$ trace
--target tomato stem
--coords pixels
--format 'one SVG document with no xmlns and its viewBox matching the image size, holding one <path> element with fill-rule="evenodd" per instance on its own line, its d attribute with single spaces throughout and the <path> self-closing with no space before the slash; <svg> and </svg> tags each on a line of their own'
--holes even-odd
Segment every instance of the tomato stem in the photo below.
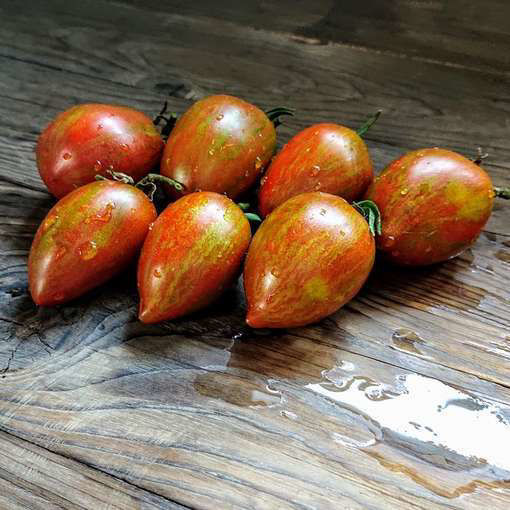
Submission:
<svg viewBox="0 0 510 510">
<path fill-rule="evenodd" d="M 126 184 L 134 185 L 134 181 L 132 177 L 126 174 L 109 169 L 107 173 L 111 175 L 113 181 L 122 182 Z M 111 180 L 106 177 L 98 174 L 95 177 L 96 180 Z"/>
<path fill-rule="evenodd" d="M 361 127 L 357 130 L 357 134 L 361 137 L 363 137 L 366 133 L 378 119 L 380 116 L 382 112 L 383 111 L 379 109 L 364 122 Z"/>
<path fill-rule="evenodd" d="M 477 157 L 471 161 L 477 165 L 480 166 L 483 160 L 487 158 L 490 155 L 487 153 L 483 153 L 482 149 L 483 148 L 479 147 L 477 149 Z"/>
<path fill-rule="evenodd" d="M 353 202 L 353 207 L 359 211 L 364 217 L 368 224 L 370 231 L 375 238 L 376 235 L 381 235 L 382 228 L 380 211 L 377 206 L 373 201 L 369 200 L 363 200 L 358 202 Z"/>
<path fill-rule="evenodd" d="M 505 199 L 510 200 L 510 187 L 505 188 L 501 187 L 496 187 L 495 186 L 494 191 L 496 197 Z"/>
<path fill-rule="evenodd" d="M 171 178 L 158 174 L 150 173 L 143 178 L 134 186 L 138 188 L 146 187 L 150 187 L 148 193 L 148 197 L 152 200 L 157 187 L 155 182 L 159 182 L 167 184 L 173 187 L 178 191 L 184 191 L 185 186 L 179 182 Z"/>
<path fill-rule="evenodd" d="M 158 115 L 153 119 L 153 123 L 155 126 L 159 126 L 161 121 L 165 123 L 161 129 L 161 134 L 164 139 L 167 140 L 170 134 L 176 123 L 178 118 L 177 113 L 173 112 L 167 116 L 164 115 L 167 113 L 168 106 L 168 102 L 166 100 L 164 104 Z"/>
<path fill-rule="evenodd" d="M 276 107 L 265 112 L 270 121 L 274 124 L 275 128 L 282 124 L 280 117 L 284 115 L 294 116 L 294 110 L 286 107 Z"/>
</svg>

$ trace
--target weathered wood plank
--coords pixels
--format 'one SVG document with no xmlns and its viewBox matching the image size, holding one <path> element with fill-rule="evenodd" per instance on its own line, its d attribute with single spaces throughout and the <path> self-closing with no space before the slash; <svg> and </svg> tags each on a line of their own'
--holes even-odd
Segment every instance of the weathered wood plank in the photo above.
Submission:
<svg viewBox="0 0 510 510">
<path fill-rule="evenodd" d="M 2 453 L 0 460 L 0 507 L 6 509 L 29 509 L 33 510 L 74 509 L 116 510 L 125 509 L 162 509 L 177 510 L 185 508 L 161 497 L 128 484 L 73 460 L 58 455 L 14 436 L 0 432 L 0 446 Z"/>
<path fill-rule="evenodd" d="M 508 78 L 337 45 L 302 44 L 299 27 L 321 23 L 326 2 L 318 2 L 311 11 L 299 4 L 295 15 L 267 26 L 260 22 L 283 7 L 262 5 L 262 19 L 257 6 L 243 11 L 223 1 L 216 14 L 207 13 L 203 4 L 178 10 L 169 5 L 92 2 L 33 2 L 29 8 L 1 5 L 0 166 L 0 428 L 169 499 L 198 508 L 454 508 L 508 508 L 510 467 L 501 452 L 510 439 L 509 316 L 509 205 L 499 203 L 485 233 L 470 252 L 441 266 L 415 271 L 379 266 L 360 296 L 337 314 L 317 325 L 285 333 L 247 333 L 241 289 L 230 292 L 215 306 L 192 317 L 154 327 L 137 323 L 135 278 L 124 276 L 73 303 L 53 309 L 36 309 L 26 291 L 26 259 L 32 235 L 51 203 L 35 170 L 33 150 L 38 131 L 60 110 L 82 101 L 119 102 L 156 113 L 164 95 L 169 93 L 171 107 L 181 113 L 196 97 L 224 91 L 242 96 L 267 108 L 284 101 L 300 113 L 279 132 L 282 141 L 305 125 L 318 120 L 339 120 L 354 127 L 371 110 L 382 106 L 386 113 L 367 138 L 378 169 L 402 151 L 424 145 L 443 145 L 470 154 L 479 144 L 493 153 L 487 167 L 497 184 L 509 183 Z M 22 476 L 0 466 L 10 504 L 27 505 L 38 484 L 22 486 Z M 49 481 L 45 479 L 41 497 L 54 501 Z"/>
<path fill-rule="evenodd" d="M 510 73 L 510 32 L 507 20 L 510 14 L 510 8 L 505 0 L 493 0 L 489 3 L 480 5 L 467 0 L 417 2 L 412 0 L 395 0 L 390 3 L 383 0 L 373 0 L 369 2 L 320 0 L 296 2 L 291 0 L 281 0 L 277 2 L 264 2 L 257 0 L 246 0 L 240 9 L 238 4 L 229 0 L 218 0 L 212 9 L 209 1 L 199 0 L 194 2 L 145 0 L 134 0 L 129 3 L 129 8 L 139 16 L 147 12 L 160 15 L 178 14 L 196 18 L 206 19 L 212 22 L 224 21 L 261 30 L 287 34 L 298 42 L 311 45 L 338 44 L 354 45 L 381 53 L 385 52 L 426 61 L 436 61 L 452 66 L 477 70 L 482 72 L 504 75 Z M 81 17 L 97 24 L 126 7 L 124 2 L 113 1 L 108 4 L 87 1 L 72 9 L 73 14 L 78 11 Z M 66 2 L 52 3 L 59 12 L 70 12 Z M 139 21 L 127 18 L 122 14 L 124 20 L 134 24 Z M 35 12 L 47 13 L 36 4 Z"/>
</svg>

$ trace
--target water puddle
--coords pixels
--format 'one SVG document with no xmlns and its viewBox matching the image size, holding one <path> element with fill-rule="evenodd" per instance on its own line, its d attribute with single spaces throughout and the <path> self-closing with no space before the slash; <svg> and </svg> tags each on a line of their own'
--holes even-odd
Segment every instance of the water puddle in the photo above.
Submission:
<svg viewBox="0 0 510 510">
<path fill-rule="evenodd" d="M 261 408 L 269 408 L 282 406 L 283 401 L 283 397 L 280 391 L 273 388 L 268 383 L 265 388 L 252 381 L 244 381 L 240 384 L 235 376 L 223 373 L 210 372 L 198 375 L 195 379 L 193 385 L 195 390 L 200 394 L 206 397 L 221 400 L 228 403 L 242 407 Z"/>
<path fill-rule="evenodd" d="M 439 381 L 416 374 L 405 374 L 397 376 L 392 384 L 383 384 L 363 375 L 346 372 L 337 368 L 323 372 L 323 381 L 306 385 L 307 389 L 336 403 L 358 417 L 362 424 L 372 436 L 370 440 L 361 442 L 335 433 L 331 438 L 341 446 L 360 449 L 388 470 L 401 474 L 433 492 L 447 498 L 454 498 L 474 491 L 478 488 L 510 488 L 510 456 L 507 451 L 510 440 L 510 408 L 465 393 Z"/>
<path fill-rule="evenodd" d="M 395 331 L 392 336 L 392 345 L 390 345 L 391 348 L 408 353 L 413 354 L 420 356 L 427 357 L 420 349 L 418 346 L 421 344 L 425 344 L 424 340 L 415 332 L 405 328 L 400 328 Z"/>
</svg>

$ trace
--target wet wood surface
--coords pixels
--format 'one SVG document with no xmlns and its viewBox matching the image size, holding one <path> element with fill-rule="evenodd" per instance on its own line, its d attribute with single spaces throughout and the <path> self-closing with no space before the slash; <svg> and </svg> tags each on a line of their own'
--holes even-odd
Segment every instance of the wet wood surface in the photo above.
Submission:
<svg viewBox="0 0 510 510">
<path fill-rule="evenodd" d="M 279 143 L 314 121 L 336 121 L 356 128 L 368 114 L 381 107 L 384 114 L 366 137 L 378 171 L 403 151 L 437 145 L 473 156 L 480 145 L 491 154 L 485 165 L 496 185 L 510 185 L 510 98 L 508 17 L 510 9 L 505 2 L 445 2 L 245 2 L 155 2 L 0 2 L 0 444 L 0 508 L 409 509 L 507 509 L 510 505 L 510 205 L 500 201 L 476 245 L 458 258 L 438 266 L 416 270 L 393 268 L 380 263 L 359 296 L 337 313 L 316 325 L 282 332 L 250 331 L 244 326 L 244 302 L 239 284 L 211 308 L 187 318 L 158 325 L 143 325 L 136 320 L 137 296 L 133 269 L 77 301 L 51 309 L 35 308 L 27 291 L 26 261 L 33 233 L 53 202 L 39 179 L 33 149 L 40 130 L 60 111 L 79 102 L 114 102 L 156 114 L 165 98 L 178 114 L 204 95 L 223 92 L 240 96 L 265 108 L 285 104 L 298 112 L 279 129 Z"/>
</svg>

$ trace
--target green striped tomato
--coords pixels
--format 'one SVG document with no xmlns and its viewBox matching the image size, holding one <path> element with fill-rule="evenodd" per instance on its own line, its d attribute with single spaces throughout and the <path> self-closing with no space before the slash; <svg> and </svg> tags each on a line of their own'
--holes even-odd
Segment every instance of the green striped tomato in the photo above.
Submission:
<svg viewBox="0 0 510 510">
<path fill-rule="evenodd" d="M 344 126 L 328 123 L 321 123 L 309 127 L 294 136 L 272 161 L 262 180 L 259 195 L 259 210 L 265 217 L 276 207 L 297 194 L 314 191 L 321 191 L 341 196 L 347 200 L 352 201 L 362 197 L 373 178 L 373 168 L 366 144 L 356 132 Z"/>
<path fill-rule="evenodd" d="M 494 195 L 491 179 L 485 171 L 473 162 L 461 155 L 444 149 L 430 148 L 409 152 L 391 163 L 376 179 L 365 196 L 376 203 L 381 213 L 382 225 L 382 235 L 378 237 L 377 247 L 390 260 L 398 264 L 414 266 L 431 264 L 443 261 L 459 254 L 474 243 L 487 221 L 492 211 Z"/>
<path fill-rule="evenodd" d="M 156 218 L 156 211 L 152 203 L 143 192 L 131 185 L 110 181 L 97 181 L 78 188 L 61 199 L 50 211 L 39 227 L 31 247 L 28 264 L 29 286 L 35 304 L 47 306 L 63 303 L 79 296 L 106 281 L 119 272 L 137 255 L 149 230 L 150 225 Z"/>
<path fill-rule="evenodd" d="M 261 173 L 274 153 L 276 142 L 276 133 L 274 125 L 264 112 L 255 106 L 236 97 L 225 95 L 214 95 L 197 102 L 180 117 L 172 131 L 166 144 L 161 162 L 161 174 L 179 181 L 186 187 L 185 193 L 197 191 L 212 191 L 226 194 L 233 199 L 249 188 Z"/>
<path fill-rule="evenodd" d="M 38 139 L 37 150 L 37 165 L 42 179 L 51 193 L 59 199 L 78 187 L 93 181 L 98 173 L 107 177 L 110 170 L 127 174 L 137 181 L 146 175 L 159 162 L 164 144 L 161 136 L 153 124 L 151 119 L 141 112 L 127 107 L 102 104 L 82 104 L 73 107 L 60 114 L 47 126 Z"/>
<path fill-rule="evenodd" d="M 227 197 L 213 192 L 198 192 L 184 196 L 166 208 L 156 221 L 143 246 L 138 267 L 138 286 L 140 297 L 140 306 L 139 317 L 142 322 L 153 323 L 182 316 L 205 306 L 218 297 L 235 279 L 251 239 L 251 232 L 249 223 L 241 209 Z"/>
<path fill-rule="evenodd" d="M 253 328 L 267 327 L 276 328 L 302 326 L 317 321 L 335 311 L 351 299 L 359 290 L 367 278 L 374 263 L 375 243 L 367 223 L 361 215 L 341 197 L 319 192 L 299 194 L 285 202 L 268 215 L 255 234 L 247 256 L 244 272 L 244 284 L 248 307 L 246 322 Z"/>
</svg>

